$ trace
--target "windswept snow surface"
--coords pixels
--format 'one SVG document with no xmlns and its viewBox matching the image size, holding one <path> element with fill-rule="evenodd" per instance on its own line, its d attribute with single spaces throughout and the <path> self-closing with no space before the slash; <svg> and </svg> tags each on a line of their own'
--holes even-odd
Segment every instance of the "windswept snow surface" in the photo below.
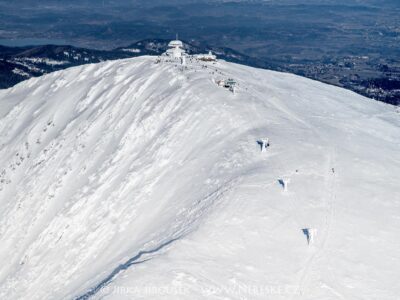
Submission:
<svg viewBox="0 0 400 300">
<path fill-rule="evenodd" d="M 399 185 L 400 163 L 400 121 L 394 107 L 365 98 L 348 91 L 292 75 L 221 62 L 214 64 L 188 62 L 187 69 L 170 62 L 157 63 L 153 56 L 76 67 L 26 81 L 0 93 L 0 299 L 360 299 L 400 299 L 400 198 Z M 214 83 L 216 79 L 234 78 L 239 84 L 235 95 Z M 269 137 L 270 146 L 263 154 L 257 141 Z M 316 231 L 310 246 L 303 231 L 307 227 Z M 289 181 L 287 191 L 283 190 L 278 180 Z"/>
</svg>

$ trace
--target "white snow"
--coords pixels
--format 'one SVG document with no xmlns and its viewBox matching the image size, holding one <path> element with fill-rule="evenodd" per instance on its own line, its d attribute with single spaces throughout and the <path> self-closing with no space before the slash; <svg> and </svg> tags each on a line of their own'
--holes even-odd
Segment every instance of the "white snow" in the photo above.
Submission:
<svg viewBox="0 0 400 300">
<path fill-rule="evenodd" d="M 18 75 L 26 77 L 30 77 L 30 75 L 24 71 L 20 69 L 16 68 L 15 67 L 12 71 L 13 73 Z"/>
<path fill-rule="evenodd" d="M 126 49 L 122 49 L 122 51 L 127 52 L 136 53 L 140 53 L 141 51 L 140 49 L 136 48 L 124 48 Z"/>
<path fill-rule="evenodd" d="M 33 63 L 37 64 L 37 63 L 49 65 L 49 66 L 62 65 L 69 64 L 69 62 L 67 61 L 59 61 L 47 58 L 35 57 L 26 57 L 22 58 L 17 58 L 16 61 L 27 62 Z"/>
<path fill-rule="evenodd" d="M 31 71 L 36 72 L 45 72 L 41 69 L 36 67 L 36 66 L 29 63 L 23 61 L 19 61 L 17 58 L 16 60 L 10 61 L 10 62 L 23 66 L 27 68 Z"/>
<path fill-rule="evenodd" d="M 0 299 L 118 299 L 397 299 L 400 292 L 400 194 L 399 189 L 400 159 L 400 121 L 394 107 L 367 99 L 348 91 L 293 75 L 252 68 L 220 61 L 212 65 L 190 60 L 186 67 L 163 61 L 157 65 L 153 56 L 76 67 L 25 81 L 12 88 L 0 91 L 0 268 Z M 236 79 L 240 87 L 235 95 L 215 84 L 216 77 Z M 313 243 L 308 245 L 303 228 L 312 228 L 318 231 Z M 258 140 L 266 135 L 270 141 L 269 151 L 261 152 Z M 290 187 L 284 194 L 278 181 L 281 177 L 290 180 Z"/>
</svg>

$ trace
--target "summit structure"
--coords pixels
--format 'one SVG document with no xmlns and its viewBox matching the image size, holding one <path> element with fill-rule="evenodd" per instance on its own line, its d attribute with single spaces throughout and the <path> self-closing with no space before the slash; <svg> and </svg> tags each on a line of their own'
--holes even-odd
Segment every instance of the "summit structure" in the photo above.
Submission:
<svg viewBox="0 0 400 300">
<path fill-rule="evenodd" d="M 176 39 L 169 42 L 167 52 L 166 50 L 166 55 L 172 58 L 180 59 L 181 58 L 186 55 L 186 51 L 184 49 L 182 41 Z"/>
</svg>

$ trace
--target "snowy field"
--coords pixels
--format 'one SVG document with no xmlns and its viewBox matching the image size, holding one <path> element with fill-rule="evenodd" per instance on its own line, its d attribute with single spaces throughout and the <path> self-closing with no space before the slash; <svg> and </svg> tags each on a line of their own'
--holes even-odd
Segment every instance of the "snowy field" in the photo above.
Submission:
<svg viewBox="0 0 400 300">
<path fill-rule="evenodd" d="M 29 80 L 0 93 L 0 299 L 255 299 L 362 299 L 397 300 L 400 296 L 400 116 L 394 107 L 362 97 L 349 91 L 291 75 L 222 62 L 212 63 L 188 62 L 187 67 L 162 61 L 158 64 L 153 56 L 76 67 Z M 238 84 L 236 95 L 216 84 L 216 80 L 234 78 Z M 257 141 L 268 137 L 270 145 L 263 153 Z M 313 240 L 308 244 L 303 228 L 313 229 Z"/>
</svg>

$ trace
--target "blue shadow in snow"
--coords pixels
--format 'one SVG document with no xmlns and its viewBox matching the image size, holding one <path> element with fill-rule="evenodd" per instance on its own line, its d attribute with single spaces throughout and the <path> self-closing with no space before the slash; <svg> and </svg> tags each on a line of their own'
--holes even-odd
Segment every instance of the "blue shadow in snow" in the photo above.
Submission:
<svg viewBox="0 0 400 300">
<path fill-rule="evenodd" d="M 104 279 L 98 284 L 92 288 L 84 294 L 74 299 L 77 300 L 86 300 L 90 298 L 90 297 L 94 295 L 105 286 L 111 282 L 120 272 L 125 270 L 129 268 L 129 267 L 133 265 L 142 263 L 148 260 L 138 261 L 143 255 L 150 254 L 154 253 L 169 245 L 180 238 L 176 238 L 166 242 L 151 250 L 141 251 L 136 255 L 125 262 L 121 264 L 117 267 Z"/>
<path fill-rule="evenodd" d="M 285 183 L 284 183 L 283 179 L 278 179 L 278 183 L 282 186 L 283 189 L 285 187 Z"/>
</svg>

